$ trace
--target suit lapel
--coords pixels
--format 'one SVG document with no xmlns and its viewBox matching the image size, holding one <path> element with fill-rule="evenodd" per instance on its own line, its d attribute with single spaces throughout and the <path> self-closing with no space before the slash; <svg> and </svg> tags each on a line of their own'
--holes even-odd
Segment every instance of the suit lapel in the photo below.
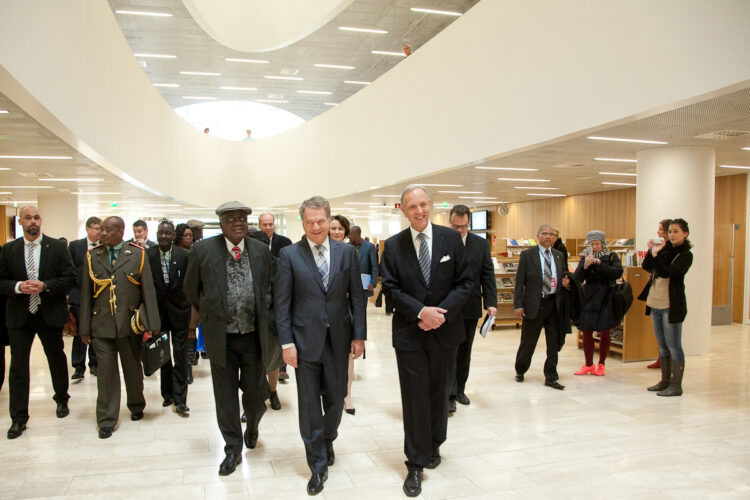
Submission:
<svg viewBox="0 0 750 500">
<path fill-rule="evenodd" d="M 40 245 L 40 255 L 39 268 L 37 274 L 37 279 L 41 280 L 46 277 L 46 271 L 47 263 L 50 259 L 50 247 L 49 238 L 42 234 Z"/>
<path fill-rule="evenodd" d="M 338 244 L 329 238 L 330 252 L 329 273 L 329 277 L 328 281 L 329 285 L 328 290 L 330 290 L 338 271 L 342 267 L 343 243 Z M 337 264 L 335 266 L 331 265 L 331 263 Z"/>
<path fill-rule="evenodd" d="M 443 240 L 442 233 L 433 223 L 432 228 L 432 236 L 433 240 L 432 244 L 431 267 L 430 276 L 432 281 L 436 275 L 439 262 L 443 255 L 442 248 Z"/>
<path fill-rule="evenodd" d="M 298 242 L 300 252 L 303 260 L 307 265 L 311 272 L 316 282 L 324 293 L 326 292 L 325 288 L 323 285 L 322 279 L 316 263 L 313 254 L 306 236 L 303 236 L 299 243 Z M 330 276 L 330 264 L 329 267 L 329 283 L 331 283 Z"/>
<path fill-rule="evenodd" d="M 108 274 L 112 275 L 113 270 L 111 265 L 109 259 L 108 251 L 106 246 L 101 246 L 92 252 L 92 261 L 97 260 L 102 267 L 104 267 Z M 88 266 L 87 262 L 83 265 Z"/>
<path fill-rule="evenodd" d="M 225 238 L 222 234 L 214 238 L 216 240 L 214 252 L 215 254 L 215 258 L 211 259 L 218 288 L 221 294 L 223 304 L 227 288 L 226 259 L 228 252 L 226 247 Z"/>
<path fill-rule="evenodd" d="M 532 253 L 532 259 L 535 271 L 539 275 L 539 279 L 543 281 L 543 277 L 541 269 L 541 257 L 539 251 L 539 247 L 537 246 Z"/>
<path fill-rule="evenodd" d="M 259 287 L 263 283 L 262 274 L 263 270 L 261 266 L 262 258 L 258 255 L 256 250 L 252 246 L 249 237 L 245 237 L 245 249 L 248 253 L 253 281 L 255 300 L 258 301 L 262 299 L 262 295 L 266 292 Z"/>
</svg>

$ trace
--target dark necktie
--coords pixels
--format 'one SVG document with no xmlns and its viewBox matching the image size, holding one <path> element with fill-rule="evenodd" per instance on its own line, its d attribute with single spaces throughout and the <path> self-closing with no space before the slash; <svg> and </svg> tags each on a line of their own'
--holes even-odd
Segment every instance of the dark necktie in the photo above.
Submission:
<svg viewBox="0 0 750 500">
<path fill-rule="evenodd" d="M 27 271 L 27 276 L 29 280 L 36 280 L 37 276 L 36 263 L 35 264 L 34 253 L 35 247 L 34 243 L 30 242 L 27 245 L 26 265 Z M 40 298 L 38 294 L 31 294 L 29 297 L 29 312 L 35 314 L 38 310 L 40 303 Z"/>
</svg>

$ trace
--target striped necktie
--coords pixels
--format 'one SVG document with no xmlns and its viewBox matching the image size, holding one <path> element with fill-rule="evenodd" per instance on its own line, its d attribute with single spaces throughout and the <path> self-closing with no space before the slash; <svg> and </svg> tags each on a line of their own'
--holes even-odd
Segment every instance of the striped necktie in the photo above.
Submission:
<svg viewBox="0 0 750 500">
<path fill-rule="evenodd" d="M 543 296 L 545 297 L 552 292 L 552 275 L 550 250 L 546 249 L 544 256 L 544 265 L 543 288 Z"/>
<path fill-rule="evenodd" d="M 321 245 L 315 245 L 316 250 L 318 251 L 318 255 L 316 258 L 316 264 L 318 268 L 325 289 L 327 290 L 328 288 L 329 269 L 328 264 L 325 258 L 324 247 L 321 243 Z"/>
<path fill-rule="evenodd" d="M 430 262 L 431 264 L 430 254 L 426 240 L 426 235 L 423 233 L 419 233 L 417 237 L 420 241 L 419 254 L 419 264 L 424 278 L 427 285 L 430 286 Z"/>
<path fill-rule="evenodd" d="M 34 243 L 30 242 L 27 245 L 26 264 L 28 280 L 37 280 L 37 273 L 34 256 L 35 247 Z M 41 301 L 38 294 L 33 294 L 29 296 L 29 312 L 35 314 L 38 310 Z"/>
</svg>

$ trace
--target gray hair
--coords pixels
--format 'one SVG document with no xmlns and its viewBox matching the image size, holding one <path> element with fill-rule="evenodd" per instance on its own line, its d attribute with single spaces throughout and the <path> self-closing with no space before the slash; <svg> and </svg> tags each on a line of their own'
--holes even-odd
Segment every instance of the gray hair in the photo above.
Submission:
<svg viewBox="0 0 750 500">
<path fill-rule="evenodd" d="M 329 219 L 331 218 L 331 210 L 329 202 L 327 199 L 321 196 L 314 196 L 304 201 L 303 201 L 299 208 L 299 213 L 300 217 L 304 222 L 304 212 L 306 208 L 315 209 L 325 208 L 326 217 Z"/>
<path fill-rule="evenodd" d="M 408 184 L 403 190 L 401 194 L 400 202 L 403 207 L 404 202 L 404 198 L 405 194 L 416 189 L 420 189 L 424 192 L 427 197 L 428 201 L 432 199 L 429 192 L 423 185 L 417 184 Z"/>
<path fill-rule="evenodd" d="M 549 229 L 553 231 L 554 231 L 554 229 L 551 225 L 547 224 L 542 224 L 538 229 L 537 235 L 540 235 L 544 229 Z"/>
<path fill-rule="evenodd" d="M 261 213 L 258 218 L 259 222 L 263 216 L 267 215 L 271 216 L 273 222 L 274 221 L 275 223 L 275 218 L 273 214 L 269 212 L 263 212 L 265 213 Z"/>
</svg>

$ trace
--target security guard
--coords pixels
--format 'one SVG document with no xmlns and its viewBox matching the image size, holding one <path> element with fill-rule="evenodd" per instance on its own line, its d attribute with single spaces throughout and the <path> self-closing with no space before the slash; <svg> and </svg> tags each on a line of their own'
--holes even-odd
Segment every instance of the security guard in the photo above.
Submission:
<svg viewBox="0 0 750 500">
<path fill-rule="evenodd" d="M 141 362 L 141 342 L 147 339 L 149 335 L 138 335 L 131 324 L 134 318 L 145 326 L 148 332 L 160 330 L 160 322 L 156 297 L 151 270 L 143 248 L 133 243 L 123 243 L 124 221 L 119 217 L 109 217 L 102 222 L 101 244 L 89 251 L 82 271 L 81 300 L 79 334 L 83 342 L 92 344 L 98 358 L 98 392 L 96 413 L 100 439 L 110 438 L 119 418 L 121 386 L 117 358 L 119 354 L 125 381 L 127 396 L 127 405 L 133 421 L 142 420 L 145 406 L 143 391 L 143 374 Z"/>
</svg>

